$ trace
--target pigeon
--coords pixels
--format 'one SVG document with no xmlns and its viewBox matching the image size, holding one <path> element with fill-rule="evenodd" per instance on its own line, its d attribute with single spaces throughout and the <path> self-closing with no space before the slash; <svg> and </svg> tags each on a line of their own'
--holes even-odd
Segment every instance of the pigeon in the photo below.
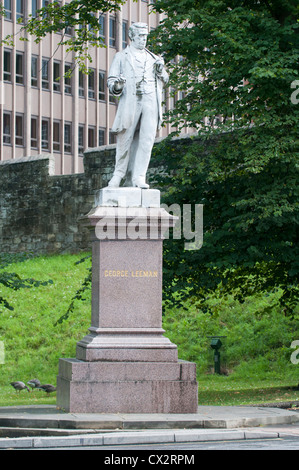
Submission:
<svg viewBox="0 0 299 470">
<path fill-rule="evenodd" d="M 32 389 L 36 388 L 41 385 L 40 381 L 37 379 L 32 379 L 27 382 L 27 383 Z"/>
<path fill-rule="evenodd" d="M 26 389 L 27 389 L 29 393 L 30 392 L 29 388 L 21 381 L 14 381 L 16 382 L 11 382 L 10 385 L 12 385 L 15 389 L 15 390 L 20 392 L 21 390 Z"/>
<path fill-rule="evenodd" d="M 56 387 L 52 386 L 54 385 L 48 384 L 44 384 L 37 387 L 38 388 L 44 390 L 48 394 L 52 392 L 56 391 Z"/>
</svg>

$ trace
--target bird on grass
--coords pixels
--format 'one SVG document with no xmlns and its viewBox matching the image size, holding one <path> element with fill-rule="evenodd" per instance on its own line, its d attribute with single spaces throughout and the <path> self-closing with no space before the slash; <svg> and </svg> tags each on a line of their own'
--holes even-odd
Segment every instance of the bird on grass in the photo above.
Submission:
<svg viewBox="0 0 299 470">
<path fill-rule="evenodd" d="M 27 382 L 27 383 L 32 389 L 37 388 L 41 385 L 41 382 L 37 379 L 32 379 Z"/>
<path fill-rule="evenodd" d="M 27 389 L 29 393 L 30 392 L 29 388 L 21 381 L 14 381 L 16 382 L 11 382 L 10 385 L 12 385 L 15 389 L 15 390 L 20 392 L 21 390 L 26 389 Z"/>
<path fill-rule="evenodd" d="M 54 385 L 48 384 L 44 384 L 37 387 L 38 388 L 43 390 L 48 394 L 52 392 L 56 391 L 56 387 L 52 386 Z"/>
</svg>

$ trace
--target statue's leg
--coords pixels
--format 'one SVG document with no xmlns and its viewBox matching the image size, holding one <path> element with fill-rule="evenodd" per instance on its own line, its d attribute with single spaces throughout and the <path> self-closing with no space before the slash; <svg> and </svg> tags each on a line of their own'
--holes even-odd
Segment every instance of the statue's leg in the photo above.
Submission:
<svg viewBox="0 0 299 470">
<path fill-rule="evenodd" d="M 158 120 L 158 110 L 156 97 L 154 93 L 142 96 L 142 112 L 140 122 L 139 138 L 132 170 L 132 177 L 133 185 L 148 189 L 149 185 L 145 181 L 147 169 L 150 161 L 151 153 L 154 142 L 156 136 Z"/>
<path fill-rule="evenodd" d="M 111 187 L 119 187 L 122 180 L 126 173 L 129 157 L 129 151 L 131 142 L 133 137 L 131 134 L 130 129 L 128 129 L 121 132 L 117 134 L 117 142 L 115 162 L 115 167 L 112 179 L 109 181 L 108 186 Z"/>
<path fill-rule="evenodd" d="M 140 118 L 141 111 L 141 107 L 136 106 L 135 118 L 133 123 L 132 123 L 131 127 L 121 132 L 117 136 L 117 141 L 115 163 L 115 167 L 113 176 L 111 180 L 109 181 L 108 186 L 113 187 L 119 187 L 122 180 L 126 174 L 128 167 L 131 150 L 132 143 L 137 125 Z"/>
</svg>

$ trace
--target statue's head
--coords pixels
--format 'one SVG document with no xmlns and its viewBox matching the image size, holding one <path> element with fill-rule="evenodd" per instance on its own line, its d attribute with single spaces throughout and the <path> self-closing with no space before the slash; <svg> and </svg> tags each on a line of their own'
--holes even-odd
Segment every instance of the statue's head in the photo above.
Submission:
<svg viewBox="0 0 299 470">
<path fill-rule="evenodd" d="M 134 23 L 130 26 L 128 34 L 130 39 L 135 47 L 139 49 L 143 49 L 145 48 L 148 34 L 148 26 L 146 23 L 136 22 L 138 23 Z"/>
</svg>

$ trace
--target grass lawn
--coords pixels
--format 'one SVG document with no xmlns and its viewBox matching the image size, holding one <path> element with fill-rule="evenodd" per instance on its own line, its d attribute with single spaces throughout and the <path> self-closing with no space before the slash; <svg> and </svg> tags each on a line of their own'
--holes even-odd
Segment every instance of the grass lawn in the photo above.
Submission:
<svg viewBox="0 0 299 470">
<path fill-rule="evenodd" d="M 205 375 L 198 378 L 199 394 L 199 405 L 224 405 L 228 406 L 251 405 L 267 403 L 290 402 L 299 401 L 299 390 L 296 390 L 297 383 L 290 384 L 288 380 L 285 381 L 278 379 L 272 381 L 258 382 L 254 381 L 250 384 L 243 379 L 230 380 L 229 377 L 210 375 Z M 0 406 L 35 405 L 56 404 L 56 392 L 49 395 L 40 390 L 35 390 L 29 393 L 25 390 L 17 392 L 9 385 L 4 385 L 0 387 Z"/>
<path fill-rule="evenodd" d="M 282 402 L 299 400 L 299 391 L 295 389 L 299 381 L 299 366 L 290 363 L 290 345 L 292 340 L 299 339 L 298 330 L 298 316 L 292 320 L 286 319 L 277 309 L 275 298 L 269 296 L 261 299 L 250 299 L 241 306 L 231 301 L 224 303 L 220 316 L 207 316 L 191 305 L 187 311 L 166 310 L 163 322 L 165 333 L 178 347 L 180 358 L 197 362 L 199 393 L 199 405 L 240 405 Z M 0 406 L 56 404 L 56 392 L 48 395 L 41 390 L 16 392 L 9 382 L 20 380 L 26 383 L 30 379 L 39 378 L 41 382 L 56 385 L 59 357 L 75 357 L 76 343 L 85 335 L 90 324 L 90 291 L 86 293 L 86 301 L 76 301 L 74 310 L 66 320 L 57 324 L 57 320 L 65 314 L 72 298 L 86 276 L 90 260 L 77 264 L 76 263 L 87 254 L 44 256 L 9 265 L 5 270 L 18 273 L 21 277 L 32 278 L 42 281 L 52 279 L 53 284 L 15 291 L 7 288 L 0 284 L 1 293 L 15 309 L 12 311 L 0 306 L 0 340 L 4 343 L 5 359 L 0 366 Z M 223 334 L 227 336 L 225 354 L 231 368 L 228 376 L 210 374 L 212 356 L 207 337 L 214 334 Z M 232 360 L 237 357 L 238 361 Z"/>
</svg>

